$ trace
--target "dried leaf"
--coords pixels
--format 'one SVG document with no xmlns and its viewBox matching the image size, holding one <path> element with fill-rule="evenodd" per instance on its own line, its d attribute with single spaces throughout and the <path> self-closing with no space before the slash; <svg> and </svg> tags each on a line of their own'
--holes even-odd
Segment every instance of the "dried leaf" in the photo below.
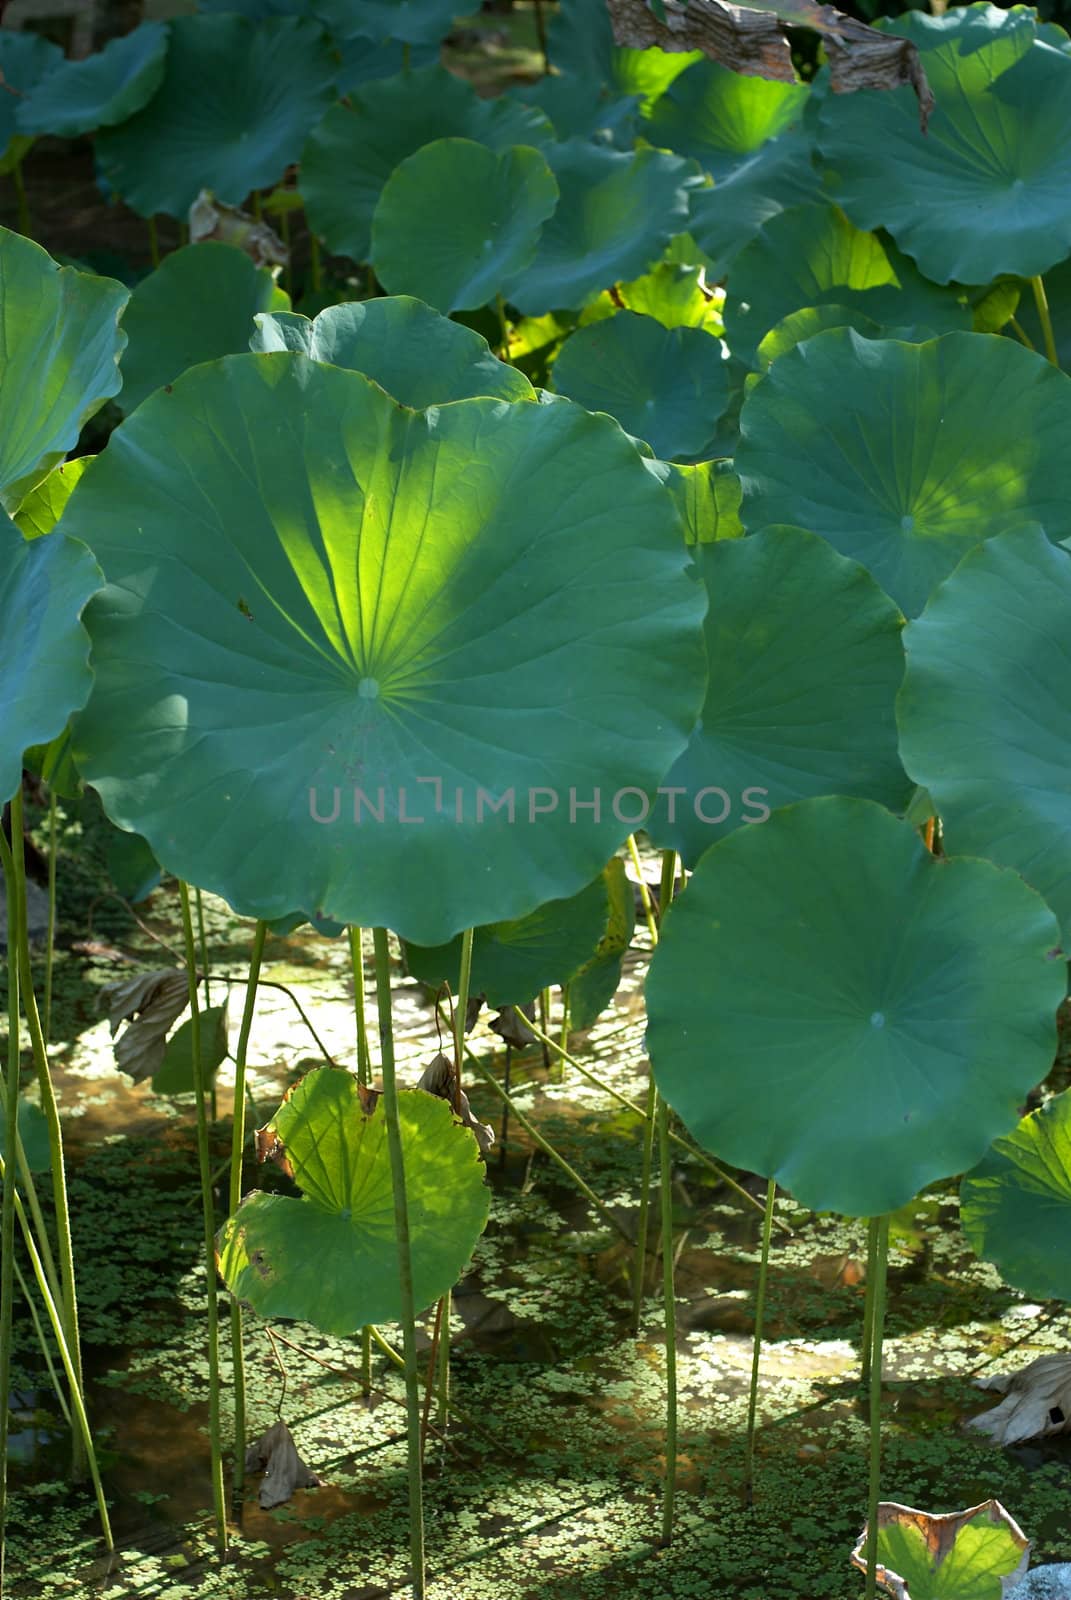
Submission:
<svg viewBox="0 0 1071 1600">
<path fill-rule="evenodd" d="M 699 50 L 737 73 L 786 82 L 796 81 L 787 30 L 792 27 L 813 29 L 822 36 L 830 69 L 831 88 L 838 93 L 912 86 L 918 98 L 921 124 L 924 132 L 934 101 L 916 47 L 908 40 L 879 31 L 816 0 L 799 0 L 785 5 L 773 0 L 757 0 L 745 8 L 724 0 L 664 0 L 665 21 L 660 20 L 643 0 L 607 0 L 617 45 L 643 49 L 653 47 L 675 52 Z"/>
<path fill-rule="evenodd" d="M 247 1448 L 245 1459 L 246 1472 L 266 1471 L 257 1498 L 262 1509 L 270 1509 L 289 1501 L 295 1490 L 321 1486 L 321 1480 L 301 1459 L 291 1434 L 285 1422 L 278 1420 Z"/>
<path fill-rule="evenodd" d="M 968 1426 L 986 1434 L 999 1445 L 1013 1445 L 1027 1440 L 1071 1431 L 1071 1354 L 1054 1354 L 1041 1357 L 1017 1372 L 976 1380 L 976 1387 L 1003 1393 L 1006 1397 L 999 1405 L 969 1420 Z"/>
<path fill-rule="evenodd" d="M 495 1142 L 494 1131 L 490 1126 L 479 1122 L 474 1116 L 464 1090 L 458 1088 L 455 1096 L 455 1076 L 453 1064 L 449 1057 L 440 1052 L 432 1059 L 416 1087 L 447 1101 L 458 1108 L 461 1122 L 472 1131 L 482 1154 L 486 1155 Z"/>
<path fill-rule="evenodd" d="M 534 1002 L 524 1007 L 506 1007 L 488 1024 L 490 1031 L 501 1037 L 506 1044 L 521 1050 L 528 1048 L 534 1041 L 535 1036 L 524 1027 L 524 1019 L 526 1015 L 534 1021 Z"/>
<path fill-rule="evenodd" d="M 914 1584 L 916 1600 L 948 1596 L 966 1600 L 967 1595 L 984 1592 L 977 1586 L 983 1582 L 985 1594 L 1011 1589 L 1027 1570 L 1030 1544 L 1016 1522 L 998 1501 L 992 1499 L 960 1512 L 936 1515 L 892 1502 L 879 1503 L 877 1518 L 878 1558 L 876 1576 L 879 1587 L 894 1600 L 913 1600 L 909 1585 Z M 866 1549 L 869 1529 L 865 1527 L 851 1556 L 852 1565 L 864 1572 L 867 1568 Z"/>
<path fill-rule="evenodd" d="M 155 1074 L 163 1063 L 168 1030 L 187 1005 L 189 996 L 187 973 L 178 969 L 159 969 L 108 984 L 101 989 L 98 1006 L 106 1005 L 113 1040 L 123 1021 L 129 1024 L 113 1047 L 117 1066 L 138 1082 Z"/>
<path fill-rule="evenodd" d="M 258 267 L 286 266 L 290 254 L 279 236 L 265 223 L 238 209 L 217 201 L 210 191 L 203 188 L 188 212 L 190 244 L 211 240 L 229 244 L 245 252 Z"/>
</svg>

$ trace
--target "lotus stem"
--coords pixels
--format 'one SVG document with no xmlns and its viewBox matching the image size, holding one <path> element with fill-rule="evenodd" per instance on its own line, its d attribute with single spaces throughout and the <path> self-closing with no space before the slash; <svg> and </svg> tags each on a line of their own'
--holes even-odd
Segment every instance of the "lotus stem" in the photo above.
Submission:
<svg viewBox="0 0 1071 1600">
<path fill-rule="evenodd" d="M 314 293 L 319 293 L 322 288 L 322 265 L 320 241 L 315 232 L 310 232 L 310 267 L 311 287 Z"/>
<path fill-rule="evenodd" d="M 48 916 L 44 1000 L 44 1022 L 43 1029 L 46 1046 L 51 1037 L 51 1021 L 54 963 L 57 889 L 57 803 L 54 791 L 49 791 L 48 832 Z"/>
<path fill-rule="evenodd" d="M 870 1287 L 877 1271 L 877 1241 L 879 1218 L 869 1218 L 867 1236 L 866 1291 L 860 1357 L 860 1382 L 864 1388 L 868 1386 L 870 1378 L 873 1332 L 873 1320 L 874 1302 Z"/>
<path fill-rule="evenodd" d="M 21 234 L 29 239 L 33 239 L 32 223 L 21 160 L 17 160 L 13 166 L 12 175 L 17 197 L 18 213 L 18 227 Z"/>
<path fill-rule="evenodd" d="M 209 1414 L 212 1486 L 218 1550 L 222 1557 L 229 1546 L 223 1476 L 220 1413 L 219 1341 L 215 1246 L 215 1217 L 211 1173 L 207 1106 L 201 1048 L 200 1014 L 197 990 L 199 978 L 188 884 L 180 878 L 179 883 L 191 1016 L 191 1050 L 194 1072 L 198 1152 L 204 1226 L 204 1244 L 208 1321 Z"/>
<path fill-rule="evenodd" d="M 1016 318 L 1014 317 L 1009 319 L 1009 324 L 1017 338 L 1031 351 L 1036 350 L 1033 342 L 1026 333 Z"/>
<path fill-rule="evenodd" d="M 544 74 L 549 74 L 551 70 L 547 45 L 546 29 L 543 8 L 543 0 L 534 0 L 536 30 L 543 61 L 543 68 Z"/>
<path fill-rule="evenodd" d="M 1041 274 L 1034 276 L 1030 279 L 1040 323 L 1042 328 L 1046 357 L 1056 368 L 1060 365 L 1045 285 Z"/>
<path fill-rule="evenodd" d="M 753 1502 L 754 1466 L 754 1447 L 756 1427 L 758 1390 L 770 1247 L 776 1192 L 776 1180 L 770 1179 L 767 1186 L 761 1242 L 760 1264 L 756 1290 L 752 1359 L 747 1426 L 745 1464 L 745 1488 L 748 1505 Z"/>
<path fill-rule="evenodd" d="M 33 984 L 26 904 L 25 866 L 23 840 L 23 808 L 21 786 L 11 801 L 12 850 L 11 859 L 18 904 L 18 959 L 20 971 L 20 996 L 30 1038 L 43 1110 L 48 1130 L 50 1162 L 64 1325 L 78 1388 L 82 1389 L 82 1369 L 75 1274 L 61 1126 Z M 86 1463 L 79 1434 L 72 1435 L 72 1474 L 77 1479 L 83 1475 Z"/>
<path fill-rule="evenodd" d="M 246 984 L 245 999 L 236 1050 L 229 1188 L 229 1215 L 236 1213 L 241 1200 L 242 1168 L 245 1134 L 246 1070 L 248 1046 L 254 1015 L 257 989 L 267 931 L 267 922 L 257 921 Z M 232 1503 L 240 1507 L 244 1491 L 245 1471 L 246 1402 L 242 1308 L 237 1299 L 231 1299 L 231 1320 L 235 1424 L 235 1443 L 232 1485 Z M 201 920 L 202 956 L 204 960 L 203 920 Z M 197 899 L 199 909 L 201 897 L 198 890 Z"/>
<path fill-rule="evenodd" d="M 499 292 L 496 296 L 496 307 L 500 326 L 501 336 L 500 359 L 507 364 L 512 364 L 509 336 L 509 324 L 503 295 Z"/>
<path fill-rule="evenodd" d="M 7 1515 L 7 1488 L 14 1269 L 15 1163 L 9 1159 L 4 1162 L 2 1201 L 0 1208 L 0 1592 L 3 1586 Z M 8 954 L 8 1056 L 5 1099 L 7 1149 L 9 1153 L 16 1143 L 20 1057 L 19 952 L 21 947 L 20 900 L 15 873 L 8 863 L 23 850 L 21 831 L 16 831 L 14 811 L 12 804 L 12 836 L 14 851 L 4 850 L 4 872 L 6 893 Z"/>
<path fill-rule="evenodd" d="M 394 1053 L 390 979 L 390 957 L 387 929 L 377 926 L 373 931 L 384 1105 L 392 1179 L 403 1334 L 403 1352 L 407 1415 L 411 1574 L 413 1600 L 424 1600 L 426 1588 L 421 1457 L 421 1420 L 416 1347 L 414 1294 L 410 1250 L 408 1208 Z"/>
<path fill-rule="evenodd" d="M 357 1052 L 357 1080 L 363 1087 L 370 1087 L 372 1078 L 365 1003 L 364 972 L 364 933 L 361 927 L 351 926 L 348 932 L 353 982 Z M 361 1390 L 365 1400 L 371 1395 L 371 1333 L 368 1327 L 361 1329 Z"/>
<path fill-rule="evenodd" d="M 471 977 L 474 930 L 470 927 L 463 932 L 460 957 L 458 993 L 453 1016 L 454 1074 L 452 1102 L 455 1114 L 460 1114 L 460 1098 L 465 1037 Z M 439 1428 L 446 1428 L 449 1418 L 450 1380 L 450 1327 L 452 1308 L 452 1292 L 448 1290 L 442 1298 L 440 1310 L 440 1326 L 437 1371 L 437 1424 Z"/>
<path fill-rule="evenodd" d="M 633 1285 L 633 1313 L 634 1333 L 638 1337 L 640 1332 L 648 1236 L 651 1179 L 656 1122 L 657 1094 L 655 1082 L 649 1068 L 649 1080 L 644 1114 L 645 1122 L 642 1152 L 639 1209 L 637 1223 Z M 659 936 L 658 921 L 643 872 L 635 835 L 628 836 L 628 849 L 639 883 L 642 903 L 653 950 L 657 946 Z M 663 854 L 660 893 L 660 913 L 667 908 L 672 897 L 676 868 L 676 852 L 666 850 Z"/>
<path fill-rule="evenodd" d="M 159 242 L 155 216 L 147 218 L 147 227 L 151 264 L 154 270 L 160 266 L 160 257 Z"/>
<path fill-rule="evenodd" d="M 867 1297 L 873 1300 L 870 1381 L 869 1428 L 870 1426 L 867 1560 L 865 1600 L 876 1600 L 877 1530 L 881 1461 L 881 1402 L 884 1326 L 886 1301 L 889 1218 L 887 1214 L 877 1219 L 875 1272 L 873 1279 L 867 1286 Z"/>
<path fill-rule="evenodd" d="M 48 1341 L 29 1287 L 17 1261 L 14 1264 L 14 1275 L 29 1312 L 54 1393 L 68 1427 L 73 1429 L 74 1423 L 63 1385 L 54 1367 Z"/>
<path fill-rule="evenodd" d="M 677 1377 L 672 1192 L 672 1171 L 669 1136 L 669 1106 L 660 1095 L 657 1100 L 660 1176 L 661 1241 L 666 1363 L 666 1428 L 665 1433 L 666 1467 L 663 1491 L 662 1524 L 662 1544 L 669 1544 L 672 1538 L 677 1469 Z"/>
</svg>

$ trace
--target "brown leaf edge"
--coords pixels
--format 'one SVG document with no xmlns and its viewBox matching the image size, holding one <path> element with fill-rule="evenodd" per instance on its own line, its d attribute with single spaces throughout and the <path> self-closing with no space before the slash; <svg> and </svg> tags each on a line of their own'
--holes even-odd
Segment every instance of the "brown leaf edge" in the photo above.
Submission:
<svg viewBox="0 0 1071 1600">
<path fill-rule="evenodd" d="M 895 1523 L 913 1527 L 921 1534 L 935 1566 L 946 1557 L 962 1527 L 973 1521 L 984 1518 L 994 1526 L 1005 1526 L 1021 1551 L 1021 1561 L 1014 1573 L 1006 1575 L 1005 1582 L 1008 1588 L 1026 1572 L 1031 1544 L 1017 1523 L 997 1500 L 990 1499 L 963 1511 L 944 1514 L 934 1514 L 893 1502 L 880 1502 L 877 1511 L 878 1530 Z M 912 1600 L 905 1579 L 879 1563 L 876 1570 L 877 1582 L 892 1600 Z M 869 1529 L 866 1525 L 849 1559 L 864 1574 L 868 1568 L 865 1552 Z"/>
</svg>

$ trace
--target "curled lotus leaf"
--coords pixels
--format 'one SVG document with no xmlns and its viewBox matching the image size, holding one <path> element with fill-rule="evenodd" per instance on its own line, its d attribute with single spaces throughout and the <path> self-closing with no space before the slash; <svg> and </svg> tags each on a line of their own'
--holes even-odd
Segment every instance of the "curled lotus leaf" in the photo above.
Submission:
<svg viewBox="0 0 1071 1600">
<path fill-rule="evenodd" d="M 934 1514 L 891 1502 L 879 1502 L 877 1515 L 878 1583 L 893 1600 L 1000 1600 L 1026 1572 L 1031 1546 L 1019 1526 L 999 1502 L 992 1499 L 959 1513 Z M 869 1531 L 865 1529 L 851 1557 L 854 1567 L 866 1572 Z"/>
<path fill-rule="evenodd" d="M 401 1320 L 402 1310 L 386 1117 L 381 1097 L 369 1097 L 368 1112 L 355 1076 L 341 1069 L 324 1067 L 309 1073 L 292 1089 L 271 1121 L 257 1133 L 258 1151 L 280 1162 L 302 1192 L 301 1198 L 258 1191 L 247 1196 L 217 1236 L 218 1267 L 231 1293 L 267 1319 L 285 1317 L 306 1321 L 326 1333 L 345 1336 L 366 1325 Z M 399 1094 L 399 1119 L 406 1180 L 414 1302 L 418 1313 L 451 1288 L 460 1276 L 488 1219 L 490 1198 L 475 1137 L 459 1123 L 445 1100 L 418 1089 Z"/>
</svg>

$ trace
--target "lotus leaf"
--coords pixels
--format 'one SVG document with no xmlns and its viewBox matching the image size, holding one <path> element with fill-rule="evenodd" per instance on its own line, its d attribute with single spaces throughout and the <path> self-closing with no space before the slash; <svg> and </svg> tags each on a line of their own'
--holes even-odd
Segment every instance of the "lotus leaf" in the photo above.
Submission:
<svg viewBox="0 0 1071 1600">
<path fill-rule="evenodd" d="M 34 33 L 0 28 L 0 79 L 7 92 L 0 91 L 0 172 L 7 172 L 29 146 L 29 137 L 18 138 L 19 112 L 24 100 L 63 63 L 63 52 L 53 43 Z"/>
<path fill-rule="evenodd" d="M 81 456 L 61 463 L 50 471 L 20 504 L 14 520 L 26 539 L 38 538 L 52 531 L 61 516 L 70 494 L 93 457 Z"/>
<path fill-rule="evenodd" d="M 730 460 L 718 459 L 689 465 L 652 461 L 646 463 L 649 469 L 670 491 L 678 510 L 688 544 L 704 544 L 720 539 L 736 539 L 744 533 L 739 514 L 742 497 L 742 486 Z"/>
<path fill-rule="evenodd" d="M 878 1582 L 892 1600 L 1002 1600 L 1025 1574 L 1031 1546 L 1019 1527 L 998 1501 L 990 1500 L 961 1512 L 936 1515 L 891 1502 L 879 1503 L 877 1520 Z M 866 1571 L 868 1539 L 866 1529 L 850 1559 L 860 1571 Z"/>
<path fill-rule="evenodd" d="M 717 181 L 736 172 L 741 162 L 800 119 L 810 91 L 805 84 L 778 82 L 756 77 L 745 77 L 707 58 L 688 67 L 658 100 L 648 120 L 648 135 L 652 143 L 698 160 Z"/>
<path fill-rule="evenodd" d="M 816 199 L 820 190 L 820 178 L 812 163 L 810 142 L 802 133 L 789 130 L 742 157 L 719 177 L 712 187 L 698 188 L 692 192 L 688 229 L 707 258 L 713 279 L 722 279 L 729 273 L 737 257 L 765 223 L 782 211 Z"/>
<path fill-rule="evenodd" d="M 602 0 L 562 0 L 548 27 L 548 51 L 551 63 L 559 72 L 571 74 L 588 84 L 590 92 L 605 84 L 620 94 L 640 96 L 648 109 L 692 63 L 701 59 L 699 51 L 669 53 L 657 48 L 640 50 L 620 47 L 615 42 L 610 15 Z"/>
<path fill-rule="evenodd" d="M 101 51 L 83 60 L 65 60 L 53 69 L 18 106 L 17 125 L 20 132 L 31 136 L 47 134 L 69 138 L 122 122 L 141 110 L 157 91 L 163 79 L 169 32 L 164 22 L 144 22 L 124 36 L 110 40 Z"/>
<path fill-rule="evenodd" d="M 611 317 L 622 309 L 654 318 L 666 328 L 701 328 L 718 335 L 722 333 L 721 312 L 721 296 L 706 287 L 703 267 L 664 261 L 646 274 L 630 283 L 621 283 L 602 293 L 585 308 L 578 320 L 581 326 Z"/>
<path fill-rule="evenodd" d="M 114 434 L 70 498 L 63 525 L 92 545 L 110 585 L 89 616 L 98 686 L 76 729 L 78 762 L 117 824 L 145 835 L 165 868 L 221 893 L 239 910 L 269 920 L 299 908 L 346 923 L 389 926 L 420 944 L 441 944 L 466 927 L 515 918 L 584 887 L 630 831 L 612 804 L 622 786 L 653 787 L 684 746 L 703 692 L 702 593 L 691 577 L 674 505 L 615 424 L 561 399 L 547 406 L 473 398 L 422 413 L 401 408 L 368 378 L 289 353 L 232 357 L 196 368 L 143 404 Z"/>
<path fill-rule="evenodd" d="M 217 1239 L 219 1268 L 231 1292 L 266 1318 L 287 1317 L 309 1322 L 325 1333 L 345 1336 L 366 1325 L 400 1320 L 402 1312 L 387 1131 L 382 1099 L 366 1115 L 356 1078 L 341 1069 L 319 1068 L 308 1074 L 291 1091 L 271 1122 L 257 1136 L 262 1148 L 268 1144 L 304 1193 L 301 1199 L 258 1191 L 246 1197 Z M 451 1288 L 461 1274 L 488 1219 L 489 1197 L 474 1135 L 455 1121 L 449 1104 L 418 1089 L 398 1096 L 408 1207 L 414 1302 L 419 1312 Z"/>
<path fill-rule="evenodd" d="M 980 860 L 933 857 L 914 828 L 871 801 L 839 798 L 809 799 L 781 809 L 760 825 L 739 829 L 704 852 L 688 886 L 666 916 L 647 982 L 649 1052 L 658 1087 L 702 1146 L 733 1165 L 776 1179 L 809 1209 L 875 1216 L 907 1204 L 924 1186 L 973 1166 L 993 1139 L 1014 1125 L 1021 1097 L 1050 1070 L 1057 1008 L 1064 994 L 1064 969 L 1053 957 L 1057 924 L 1042 900 L 1017 875 Z"/>
<path fill-rule="evenodd" d="M 1071 534 L 1071 506 L 1066 493 L 1066 443 L 1071 427 L 1071 380 L 1033 353 L 1005 338 L 957 332 L 920 344 L 866 340 L 849 328 L 820 333 L 777 360 L 744 401 L 736 463 L 744 484 L 743 520 L 749 531 L 784 523 L 806 526 L 867 568 L 907 615 L 917 615 L 934 587 L 978 541 L 1036 521 L 1054 541 Z"/>
</svg>

